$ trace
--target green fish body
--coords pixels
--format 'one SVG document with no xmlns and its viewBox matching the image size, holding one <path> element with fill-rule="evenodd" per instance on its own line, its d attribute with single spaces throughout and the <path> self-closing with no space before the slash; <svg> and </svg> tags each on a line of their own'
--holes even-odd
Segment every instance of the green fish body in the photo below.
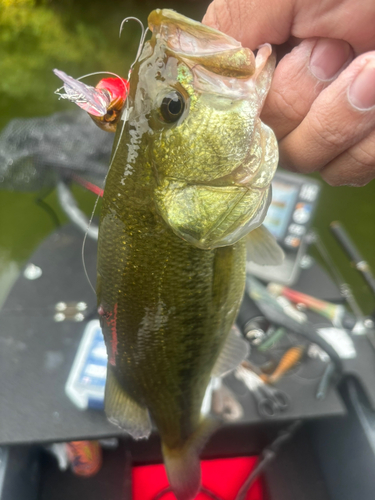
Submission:
<svg viewBox="0 0 375 500">
<path fill-rule="evenodd" d="M 201 417 L 201 405 L 210 378 L 225 350 L 244 290 L 247 233 L 254 234 L 254 255 L 262 254 L 262 230 L 257 230 L 264 218 L 270 199 L 270 183 L 278 161 L 276 140 L 271 130 L 260 122 L 259 114 L 270 84 L 274 65 L 269 45 L 262 48 L 255 59 L 251 51 L 226 35 L 167 10 L 156 10 L 149 15 L 149 27 L 153 32 L 131 74 L 129 95 L 119 124 L 103 199 L 99 233 L 97 290 L 99 310 L 109 358 L 105 407 L 109 419 L 124 428 L 136 438 L 147 437 L 151 432 L 151 419 L 160 433 L 169 480 L 178 500 L 187 500 L 194 497 L 200 486 L 199 451 L 213 426 Z"/>
</svg>

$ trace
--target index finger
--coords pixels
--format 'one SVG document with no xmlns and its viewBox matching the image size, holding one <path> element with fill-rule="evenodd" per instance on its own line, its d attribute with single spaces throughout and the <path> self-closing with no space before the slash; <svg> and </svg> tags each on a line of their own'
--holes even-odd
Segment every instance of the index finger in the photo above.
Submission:
<svg viewBox="0 0 375 500">
<path fill-rule="evenodd" d="M 324 37 L 344 40 L 351 44 L 356 54 L 373 50 L 375 46 L 375 0 L 362 0 L 359 9 L 357 0 L 348 0 L 344 3 L 340 0 L 328 1 L 322 0 L 273 0 L 214 0 L 209 6 L 203 19 L 203 23 L 226 33 L 238 40 L 245 46 L 254 50 L 263 43 L 283 44 L 292 36 L 302 39 L 317 37 Z"/>
</svg>

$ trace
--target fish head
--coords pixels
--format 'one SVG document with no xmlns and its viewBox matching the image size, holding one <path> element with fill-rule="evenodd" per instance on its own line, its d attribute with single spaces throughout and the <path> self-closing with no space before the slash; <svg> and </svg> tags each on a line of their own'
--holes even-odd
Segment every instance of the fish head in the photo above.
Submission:
<svg viewBox="0 0 375 500">
<path fill-rule="evenodd" d="M 148 20 L 152 38 L 147 42 L 131 77 L 127 118 L 139 133 L 147 135 L 147 149 L 148 161 L 156 181 L 154 193 L 155 208 L 175 234 L 199 248 L 206 249 L 233 244 L 263 222 L 270 200 L 270 184 L 278 162 L 277 142 L 272 131 L 260 121 L 259 116 L 271 82 L 275 61 L 270 45 L 262 46 L 255 57 L 252 51 L 227 35 L 169 10 L 154 10 Z"/>
</svg>

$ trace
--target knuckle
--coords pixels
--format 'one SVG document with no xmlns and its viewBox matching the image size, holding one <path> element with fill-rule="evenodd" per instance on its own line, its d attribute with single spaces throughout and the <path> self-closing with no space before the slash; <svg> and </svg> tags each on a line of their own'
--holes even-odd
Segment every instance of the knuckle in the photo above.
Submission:
<svg viewBox="0 0 375 500">
<path fill-rule="evenodd" d="M 315 115 L 314 120 L 311 120 L 310 125 L 310 133 L 312 137 L 314 137 L 319 146 L 325 150 L 332 151 L 340 150 L 345 142 L 345 136 L 339 122 L 332 121 L 332 117 L 326 117 L 322 115 Z"/>
<path fill-rule="evenodd" d="M 238 0 L 235 2 L 231 2 L 228 0 L 215 0 L 209 7 L 209 13 L 210 17 L 211 25 L 214 24 L 215 28 L 226 33 L 234 35 L 234 31 L 238 30 L 241 26 L 238 26 L 238 19 L 234 19 L 233 17 L 236 12 L 240 10 L 241 4 Z"/>
<path fill-rule="evenodd" d="M 375 137 L 371 142 L 363 144 L 360 143 L 354 148 L 349 149 L 347 153 L 352 161 L 354 163 L 358 165 L 362 168 L 369 169 L 375 169 Z"/>
<path fill-rule="evenodd" d="M 296 123 L 300 123 L 305 117 L 308 110 L 308 106 L 304 106 L 301 102 L 300 96 L 293 93 L 285 92 L 282 89 L 276 88 L 272 90 L 272 94 L 269 101 L 270 106 L 269 107 L 274 115 L 280 115 L 282 119 Z"/>
<path fill-rule="evenodd" d="M 287 170 L 295 172 L 305 173 L 305 174 L 314 172 L 320 168 L 315 161 L 310 161 L 306 156 L 305 151 L 297 146 L 295 141 L 286 141 L 284 140 L 279 143 L 279 166 Z"/>
</svg>

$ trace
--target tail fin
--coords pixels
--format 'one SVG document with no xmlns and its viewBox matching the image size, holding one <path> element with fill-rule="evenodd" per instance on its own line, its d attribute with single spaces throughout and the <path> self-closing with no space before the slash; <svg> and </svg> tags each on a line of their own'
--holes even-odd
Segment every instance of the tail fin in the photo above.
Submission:
<svg viewBox="0 0 375 500">
<path fill-rule="evenodd" d="M 201 484 L 201 473 L 199 455 L 210 435 L 216 430 L 220 423 L 217 421 L 207 419 L 202 422 L 198 428 L 181 448 L 169 448 L 163 443 L 162 448 L 168 479 L 173 492 L 178 500 L 191 500 L 195 498 L 199 491 Z"/>
<path fill-rule="evenodd" d="M 163 446 L 163 456 L 169 482 L 174 494 L 178 500 L 191 500 L 195 498 L 199 491 L 201 483 L 201 473 L 199 457 L 194 449 L 169 449 L 165 446 Z"/>
</svg>

